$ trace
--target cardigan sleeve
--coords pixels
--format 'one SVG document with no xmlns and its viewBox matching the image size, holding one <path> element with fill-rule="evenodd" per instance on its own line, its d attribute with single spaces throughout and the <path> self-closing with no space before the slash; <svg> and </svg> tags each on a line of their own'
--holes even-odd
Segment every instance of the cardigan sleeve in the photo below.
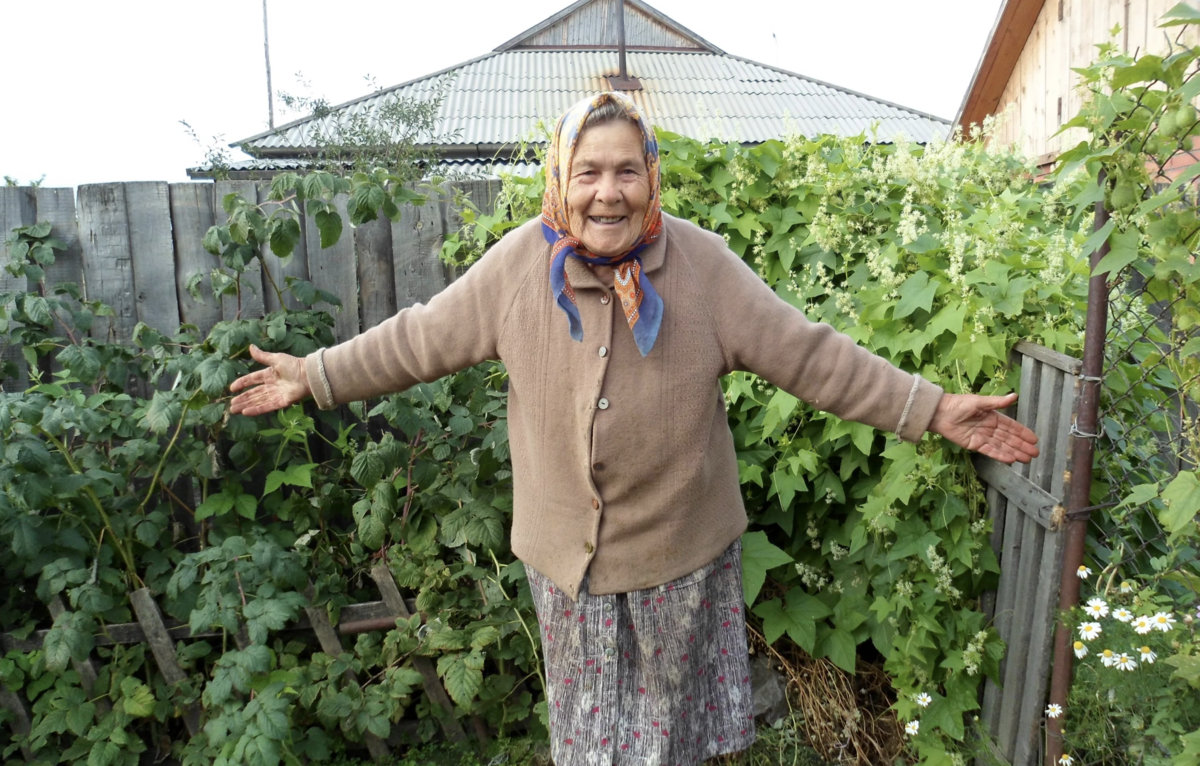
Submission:
<svg viewBox="0 0 1200 766">
<path fill-rule="evenodd" d="M 943 392 L 939 386 L 906 372 L 859 345 L 827 324 L 810 321 L 803 312 L 777 296 L 749 266 L 722 243 L 712 242 L 712 274 L 704 288 L 727 362 L 727 371 L 741 369 L 760 376 L 816 408 L 846 419 L 894 432 L 907 441 L 918 442 L 927 429 Z M 704 257 L 702 267 L 709 265 L 710 257 Z"/>
<path fill-rule="evenodd" d="M 341 344 L 309 354 L 305 360 L 306 375 L 314 397 L 320 409 L 330 409 L 340 404 L 405 390 L 419 382 L 428 382 L 498 356 L 497 349 L 507 310 L 523 277 L 510 272 L 516 263 L 529 265 L 533 259 L 522 259 L 513 251 L 519 232 L 515 231 L 493 247 L 462 276 L 427 302 L 407 307 L 379 325 Z"/>
</svg>

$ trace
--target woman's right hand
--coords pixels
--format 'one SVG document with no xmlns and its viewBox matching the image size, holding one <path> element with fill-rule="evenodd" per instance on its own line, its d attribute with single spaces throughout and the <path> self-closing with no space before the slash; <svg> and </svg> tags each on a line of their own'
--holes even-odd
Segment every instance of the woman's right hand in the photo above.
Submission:
<svg viewBox="0 0 1200 766">
<path fill-rule="evenodd" d="M 279 410 L 297 403 L 311 395 L 303 359 L 288 354 L 264 352 L 251 344 L 250 353 L 252 358 L 267 367 L 239 378 L 231 384 L 230 389 L 234 393 L 248 389 L 234 398 L 230 404 L 230 413 L 254 416 Z"/>
</svg>

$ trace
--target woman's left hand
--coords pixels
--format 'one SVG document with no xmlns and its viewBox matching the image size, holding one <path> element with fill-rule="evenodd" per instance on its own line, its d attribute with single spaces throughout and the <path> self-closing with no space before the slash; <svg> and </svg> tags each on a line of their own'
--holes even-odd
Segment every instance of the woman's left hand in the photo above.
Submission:
<svg viewBox="0 0 1200 766">
<path fill-rule="evenodd" d="M 938 434 L 961 446 L 1008 464 L 1015 462 L 1028 463 L 1039 454 L 1036 435 L 1028 428 L 998 411 L 1016 402 L 1018 395 L 994 396 L 947 394 L 943 395 L 927 430 Z"/>
</svg>

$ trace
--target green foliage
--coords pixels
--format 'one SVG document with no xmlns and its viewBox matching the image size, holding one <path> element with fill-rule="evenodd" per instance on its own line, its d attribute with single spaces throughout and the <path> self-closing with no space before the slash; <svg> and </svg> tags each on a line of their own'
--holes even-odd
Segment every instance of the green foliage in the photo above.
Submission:
<svg viewBox="0 0 1200 766">
<path fill-rule="evenodd" d="M 506 540 L 511 503 L 503 369 L 490 364 L 337 414 L 296 407 L 258 420 L 227 414 L 227 385 L 250 370 L 248 345 L 300 355 L 333 343 L 331 315 L 309 308 L 220 323 L 204 338 L 191 325 L 168 337 L 140 324 L 129 347 L 88 337 L 92 318 L 111 311 L 80 300 L 77 285 L 45 286 L 44 275 L 58 248 L 47 223 L 16 230 L 8 241 L 10 273 L 29 287 L 0 296 L 1 320 L 26 359 L 31 386 L 21 393 L 0 393 L 0 549 L 0 629 L 23 637 L 44 624 L 45 604 L 60 596 L 67 605 L 36 652 L 11 651 L 0 660 L 0 683 L 32 702 L 33 732 L 22 742 L 0 726 L 0 750 L 7 759 L 23 744 L 45 763 L 135 764 L 147 746 L 187 764 L 270 764 L 324 760 L 370 732 L 382 737 L 403 717 L 415 722 L 417 742 L 437 735 L 441 710 L 426 697 L 413 658 L 428 657 L 444 678 L 460 717 L 480 716 L 495 732 L 546 730 L 534 707 L 541 695 L 534 612 L 521 565 L 515 565 Z M 231 218 L 206 236 L 233 295 L 250 260 L 265 257 L 265 242 L 286 257 L 299 204 L 327 214 L 333 234 L 342 227 L 331 197 L 344 190 L 364 200 L 349 207 L 351 222 L 361 222 L 413 197 L 383 172 L 344 179 L 324 174 L 276 179 L 280 205 L 270 214 L 234 195 L 222 201 Z M 336 658 L 321 651 L 312 634 L 285 631 L 309 606 L 325 610 L 336 624 L 342 606 L 380 598 L 366 572 L 382 560 L 417 601 L 419 615 L 383 632 L 362 634 Z M 187 679 L 168 686 L 140 647 L 96 645 L 104 626 L 134 620 L 127 593 L 148 586 L 166 613 L 201 636 L 177 647 Z M 204 710 L 203 733 L 188 740 L 179 715 L 192 702 Z M 73 664 L 90 656 L 100 661 L 100 680 L 86 693 Z M 337 301 L 302 281 L 284 287 L 298 302 Z"/>
<path fill-rule="evenodd" d="M 1007 393 L 1018 383 L 1007 352 L 1019 338 L 1078 354 L 1086 267 L 1079 259 L 1085 240 L 1073 211 L 1083 188 L 1073 177 L 1047 187 L 1036 185 L 1017 157 L 957 141 L 921 148 L 849 138 L 793 138 L 746 147 L 661 133 L 664 210 L 719 233 L 784 299 L 814 319 L 830 323 L 872 351 L 955 392 Z M 814 410 L 752 374 L 736 371 L 723 381 L 751 531 L 743 537 L 744 595 L 768 642 L 789 640 L 853 673 L 857 655 L 881 656 L 899 694 L 898 714 L 924 718 L 914 748 L 931 763 L 963 750 L 965 716 L 977 708 L 978 684 L 985 674 L 995 675 L 1004 648 L 978 608 L 979 593 L 996 584 L 997 564 L 989 544 L 984 498 L 965 453 L 930 437 L 917 446 Z M 540 211 L 543 178 L 507 177 L 494 215 L 465 214 L 463 229 L 443 247 L 443 258 L 456 267 L 471 263 L 494 240 Z M 937 702 L 923 714 L 910 700 L 919 691 L 934 693 Z"/>
</svg>

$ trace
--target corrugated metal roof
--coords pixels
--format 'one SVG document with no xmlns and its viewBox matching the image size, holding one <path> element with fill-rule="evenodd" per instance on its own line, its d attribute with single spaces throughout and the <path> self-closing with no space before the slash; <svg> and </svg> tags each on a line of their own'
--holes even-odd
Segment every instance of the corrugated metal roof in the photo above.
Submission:
<svg viewBox="0 0 1200 766">
<path fill-rule="evenodd" d="M 850 136 L 869 132 L 873 123 L 879 123 L 878 139 L 890 142 L 901 134 L 920 144 L 949 134 L 949 121 L 809 78 L 727 54 L 636 50 L 627 52 L 629 73 L 640 80 L 644 90 L 629 92 L 651 122 L 662 129 L 703 140 L 711 138 L 756 143 L 794 133 L 809 136 L 828 133 Z M 582 98 L 607 89 L 606 75 L 617 73 L 618 55 L 615 50 L 517 50 L 495 52 L 455 67 L 342 105 L 320 121 L 302 120 L 233 144 L 256 156 L 303 152 L 314 132 L 349 114 L 371 114 L 386 98 L 432 97 L 443 78 L 451 74 L 440 113 L 439 131 L 458 136 L 440 145 L 448 152 L 480 144 L 494 146 L 531 138 L 539 121 L 551 126 L 563 110 Z"/>
</svg>

